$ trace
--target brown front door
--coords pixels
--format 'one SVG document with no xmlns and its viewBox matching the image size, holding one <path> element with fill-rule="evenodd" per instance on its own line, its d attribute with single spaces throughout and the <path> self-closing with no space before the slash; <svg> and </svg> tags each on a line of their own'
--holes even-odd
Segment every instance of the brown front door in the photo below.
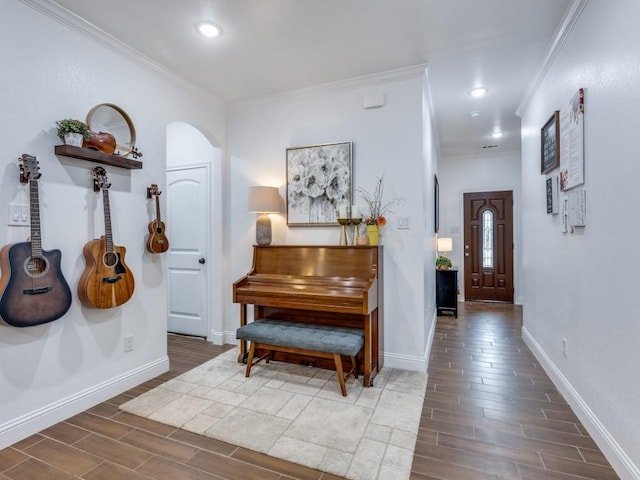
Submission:
<svg viewBox="0 0 640 480">
<path fill-rule="evenodd" d="M 464 254 L 465 300 L 481 300 L 513 303 L 514 294 L 513 281 L 513 196 L 512 191 L 464 193 Z"/>
</svg>

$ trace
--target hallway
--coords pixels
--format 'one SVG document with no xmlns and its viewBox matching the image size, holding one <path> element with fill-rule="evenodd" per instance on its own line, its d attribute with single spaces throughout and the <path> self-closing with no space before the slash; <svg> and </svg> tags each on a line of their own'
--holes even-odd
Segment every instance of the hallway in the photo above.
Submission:
<svg viewBox="0 0 640 480">
<path fill-rule="evenodd" d="M 502 304 L 459 302 L 458 320 L 450 316 L 438 317 L 429 364 L 429 377 L 418 441 L 414 457 L 412 480 L 453 479 L 458 480 L 509 479 L 536 480 L 619 479 L 522 339 L 522 307 Z"/>
<path fill-rule="evenodd" d="M 458 320 L 450 316 L 438 317 L 429 368 L 429 381 L 414 459 L 411 480 L 473 480 L 496 479 L 546 480 L 617 479 L 617 476 L 521 339 L 521 306 L 475 303 L 460 303 Z M 197 339 L 168 335 L 168 346 L 171 368 L 170 372 L 0 451 L 0 480 L 69 480 L 73 479 L 96 480 L 222 480 L 338 480 L 336 477 L 118 411 L 118 405 L 186 371 L 227 349 Z"/>
</svg>

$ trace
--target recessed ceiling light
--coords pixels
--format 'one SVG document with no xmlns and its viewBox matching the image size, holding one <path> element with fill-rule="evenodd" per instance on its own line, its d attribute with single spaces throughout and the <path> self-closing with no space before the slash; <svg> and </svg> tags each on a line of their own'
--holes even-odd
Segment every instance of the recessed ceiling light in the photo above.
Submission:
<svg viewBox="0 0 640 480">
<path fill-rule="evenodd" d="M 472 111 L 471 113 L 470 111 L 470 116 L 473 118 L 479 117 L 480 116 L 480 112 L 478 111 Z"/>
<path fill-rule="evenodd" d="M 221 28 L 214 24 L 210 22 L 200 22 L 196 24 L 196 29 L 203 35 L 211 38 L 221 36 L 222 32 Z"/>
<path fill-rule="evenodd" d="M 471 96 L 478 98 L 484 96 L 487 92 L 488 90 L 484 87 L 476 87 L 469 92 Z"/>
<path fill-rule="evenodd" d="M 491 136 L 494 138 L 499 138 L 503 136 L 503 132 L 499 131 L 496 131 L 491 134 Z"/>
</svg>

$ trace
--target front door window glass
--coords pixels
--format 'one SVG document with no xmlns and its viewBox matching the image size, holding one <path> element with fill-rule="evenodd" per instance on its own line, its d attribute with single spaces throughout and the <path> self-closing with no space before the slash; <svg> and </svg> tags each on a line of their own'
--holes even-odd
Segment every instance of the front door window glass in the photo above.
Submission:
<svg viewBox="0 0 640 480">
<path fill-rule="evenodd" d="M 483 255 L 482 254 L 483 262 L 483 267 L 488 268 L 492 268 L 494 264 L 493 234 L 493 212 L 486 210 L 482 216 L 482 227 L 483 241 L 482 245 Z"/>
</svg>

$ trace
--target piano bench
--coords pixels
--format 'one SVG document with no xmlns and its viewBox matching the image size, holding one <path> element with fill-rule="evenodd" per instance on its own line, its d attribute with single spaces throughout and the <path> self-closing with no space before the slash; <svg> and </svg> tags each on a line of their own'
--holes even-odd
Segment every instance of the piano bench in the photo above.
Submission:
<svg viewBox="0 0 640 480">
<path fill-rule="evenodd" d="M 235 338 L 251 342 L 245 375 L 249 377 L 252 366 L 265 358 L 269 358 L 271 351 L 299 354 L 323 358 L 333 358 L 342 395 L 347 396 L 346 388 L 341 356 L 347 356 L 351 358 L 352 368 L 347 374 L 353 373 L 356 379 L 358 371 L 356 357 L 364 345 L 364 335 L 363 330 L 270 319 L 260 319 L 238 328 Z M 258 358 L 254 363 L 255 350 L 261 347 L 269 352 L 266 356 Z"/>
</svg>

